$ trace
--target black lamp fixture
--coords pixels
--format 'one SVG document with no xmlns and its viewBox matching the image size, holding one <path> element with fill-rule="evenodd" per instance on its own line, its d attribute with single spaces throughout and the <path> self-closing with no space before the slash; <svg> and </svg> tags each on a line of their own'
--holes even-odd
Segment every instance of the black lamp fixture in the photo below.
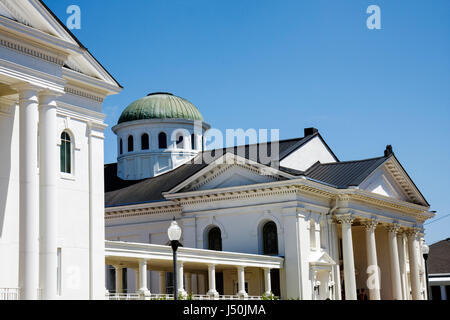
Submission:
<svg viewBox="0 0 450 320">
<path fill-rule="evenodd" d="M 171 240 L 171 245 L 173 252 L 173 263 L 174 273 L 173 271 L 174 277 L 174 291 L 173 289 L 174 300 L 178 300 L 177 283 L 177 250 L 179 246 L 181 246 L 180 242 L 179 241 L 181 237 L 182 231 L 180 227 L 178 225 L 174 217 L 172 222 L 168 229 L 168 235 L 170 242 Z"/>
<path fill-rule="evenodd" d="M 428 300 L 430 299 L 429 294 L 429 283 L 428 274 L 427 261 L 429 252 L 429 248 L 424 242 L 422 246 L 422 252 L 425 263 L 425 267 L 426 285 L 427 298 Z"/>
</svg>

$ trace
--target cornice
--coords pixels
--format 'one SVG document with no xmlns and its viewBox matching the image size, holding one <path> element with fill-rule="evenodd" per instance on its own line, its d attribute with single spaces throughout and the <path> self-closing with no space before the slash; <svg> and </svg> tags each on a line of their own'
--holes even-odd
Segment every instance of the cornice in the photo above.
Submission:
<svg viewBox="0 0 450 320">
<path fill-rule="evenodd" d="M 55 64 L 61 67 L 63 66 L 64 62 L 63 58 L 62 58 L 57 55 L 52 55 L 47 53 L 42 50 L 38 50 L 37 48 L 30 45 L 25 45 L 21 42 L 9 40 L 0 37 L 0 45 L 8 49 L 27 55 L 43 60 L 50 63 Z"/>
<path fill-rule="evenodd" d="M 105 219 L 116 219 L 134 217 L 150 215 L 170 213 L 171 214 L 181 214 L 182 208 L 177 204 L 171 201 L 165 201 L 163 202 L 135 205 L 112 207 L 105 208 Z"/>
<path fill-rule="evenodd" d="M 65 93 L 78 96 L 84 98 L 95 101 L 101 103 L 103 103 L 104 99 L 104 97 L 95 95 L 88 92 L 79 88 L 72 86 L 69 85 L 64 88 Z"/>
</svg>

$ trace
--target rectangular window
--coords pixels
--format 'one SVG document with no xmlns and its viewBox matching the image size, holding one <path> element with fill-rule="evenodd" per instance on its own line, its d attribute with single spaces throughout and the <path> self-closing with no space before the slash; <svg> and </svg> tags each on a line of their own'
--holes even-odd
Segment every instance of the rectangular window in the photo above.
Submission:
<svg viewBox="0 0 450 320">
<path fill-rule="evenodd" d="M 166 275 L 166 293 L 168 294 L 172 294 L 174 291 L 174 276 L 173 272 L 167 272 Z"/>
<path fill-rule="evenodd" d="M 60 296 L 61 296 L 61 292 L 62 268 L 62 261 L 61 252 L 61 248 L 57 248 L 57 295 Z"/>
</svg>

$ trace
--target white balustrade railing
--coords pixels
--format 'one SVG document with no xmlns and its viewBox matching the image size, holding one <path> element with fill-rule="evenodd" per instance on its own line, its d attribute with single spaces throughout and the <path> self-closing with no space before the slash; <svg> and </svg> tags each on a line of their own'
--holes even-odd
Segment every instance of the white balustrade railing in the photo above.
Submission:
<svg viewBox="0 0 450 320">
<path fill-rule="evenodd" d="M 108 293 L 107 295 L 107 299 L 112 300 L 138 300 L 140 299 L 140 295 L 137 293 Z"/>
<path fill-rule="evenodd" d="M 263 300 L 261 296 L 249 296 L 244 299 L 242 299 L 237 295 L 221 295 L 217 297 L 210 296 L 210 295 L 195 294 L 190 297 L 191 300 Z M 112 300 L 139 300 L 143 298 L 137 293 L 108 293 L 106 296 L 107 299 Z M 173 294 L 152 294 L 148 297 L 146 297 L 146 300 L 173 300 Z M 185 299 L 189 299 L 187 296 Z"/>
<path fill-rule="evenodd" d="M 0 288 L 0 300 L 18 300 L 19 298 L 19 289 L 17 288 Z"/>
</svg>

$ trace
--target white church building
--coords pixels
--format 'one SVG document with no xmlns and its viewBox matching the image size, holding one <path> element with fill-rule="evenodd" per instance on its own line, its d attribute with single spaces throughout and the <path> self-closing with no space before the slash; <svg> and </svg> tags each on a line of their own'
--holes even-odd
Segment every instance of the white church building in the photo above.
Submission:
<svg viewBox="0 0 450 320">
<path fill-rule="evenodd" d="M 424 235 L 423 222 L 434 216 L 428 203 L 402 166 L 389 145 L 377 158 L 340 162 L 316 128 L 306 128 L 300 138 L 211 150 L 205 148 L 209 126 L 195 105 L 183 98 L 164 92 L 152 93 L 129 104 L 112 130 L 117 136 L 117 163 L 103 165 L 103 143 L 105 126 L 101 103 L 107 95 L 120 93 L 121 86 L 40 0 L 0 1 L 0 185 L 0 299 L 167 299 L 175 294 L 192 299 L 259 299 L 276 296 L 282 299 L 322 300 L 389 299 L 426 299 L 425 268 L 421 250 Z M 166 231 L 174 218 L 182 230 L 177 267 L 177 285 L 174 289 L 172 251 Z"/>
<path fill-rule="evenodd" d="M 306 128 L 301 138 L 205 151 L 205 135 L 209 127 L 196 107 L 186 100 L 169 93 L 157 92 L 137 100 L 127 107 L 112 130 L 117 134 L 118 162 L 105 166 L 106 281 L 110 298 L 161 298 L 174 293 L 198 299 L 259 299 L 272 294 L 282 299 L 426 299 L 424 262 L 421 251 L 424 221 L 433 216 L 429 209 L 429 205 L 401 165 L 390 146 L 377 158 L 340 162 L 316 128 Z M 177 269 L 179 287 L 173 288 L 173 260 L 167 232 L 173 218 L 183 229 Z"/>
</svg>

